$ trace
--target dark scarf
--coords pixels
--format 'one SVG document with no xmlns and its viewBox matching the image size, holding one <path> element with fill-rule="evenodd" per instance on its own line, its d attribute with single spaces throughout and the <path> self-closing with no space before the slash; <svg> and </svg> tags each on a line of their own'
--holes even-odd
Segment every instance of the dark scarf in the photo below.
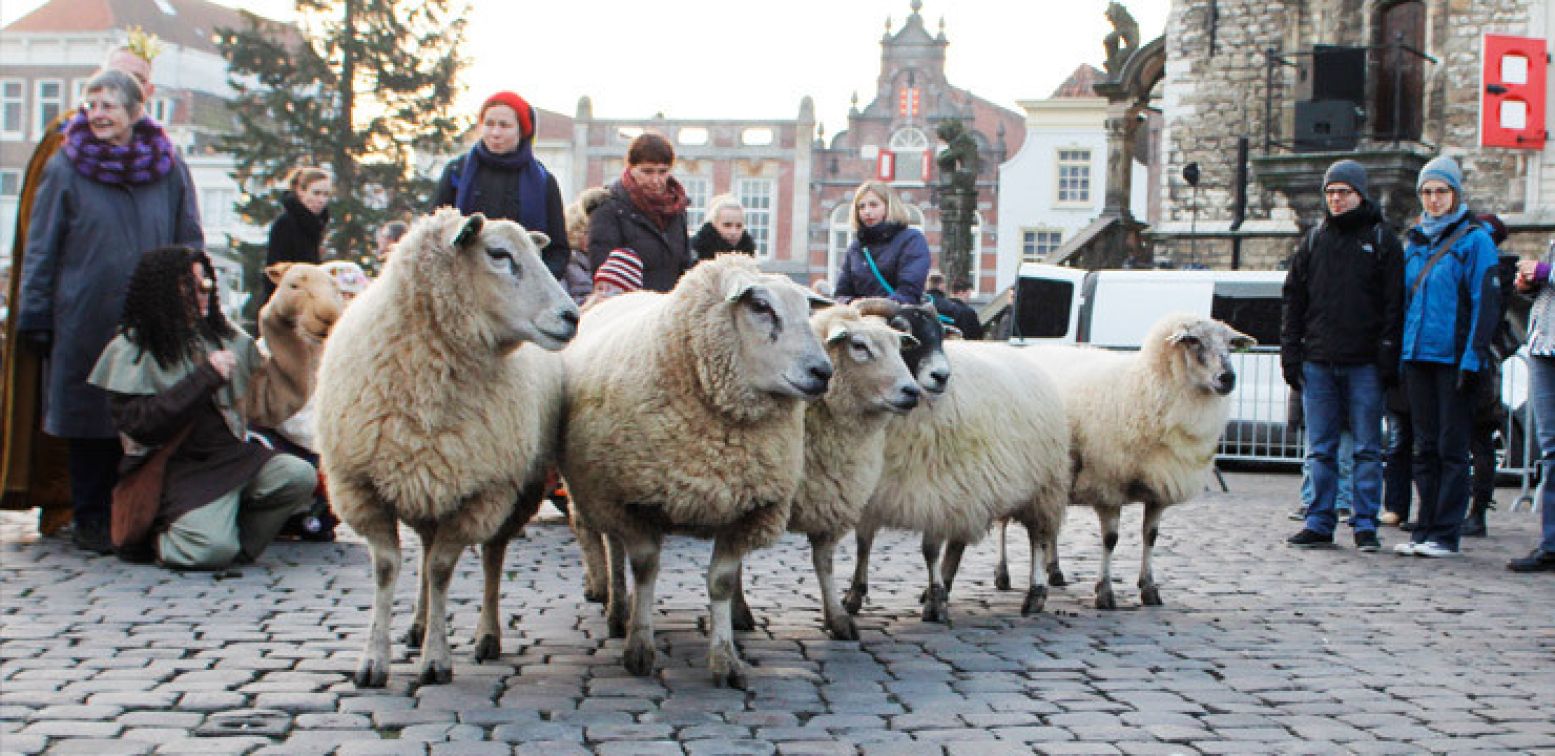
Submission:
<svg viewBox="0 0 1555 756">
<path fill-rule="evenodd" d="M 1381 220 L 1380 214 L 1369 200 L 1363 199 L 1360 204 L 1348 211 L 1337 215 L 1329 214 L 1326 222 L 1330 227 L 1346 233 L 1372 225 Z"/>
<path fill-rule="evenodd" d="M 523 139 L 513 152 L 499 155 L 490 152 L 481 140 L 465 156 L 459 175 L 455 179 L 456 190 L 455 205 L 462 214 L 469 215 L 473 211 L 475 179 L 480 170 L 518 171 L 520 175 L 518 196 L 520 217 L 516 220 L 527 229 L 542 231 L 548 230 L 546 193 L 548 173 L 541 163 L 533 158 L 532 139 Z"/>
<path fill-rule="evenodd" d="M 291 216 L 308 241 L 316 248 L 322 243 L 325 228 L 329 219 L 329 211 L 327 207 L 319 214 L 315 214 L 302 204 L 293 192 L 288 191 L 283 194 L 282 201 L 283 208 L 287 215 Z"/>
<path fill-rule="evenodd" d="M 673 219 L 684 211 L 689 203 L 684 187 L 672 176 L 667 178 L 664 191 L 654 194 L 634 180 L 629 167 L 622 172 L 621 181 L 635 207 L 649 217 L 656 225 L 660 231 L 664 231 Z"/>
<path fill-rule="evenodd" d="M 137 186 L 151 183 L 160 179 L 171 170 L 173 162 L 173 148 L 163 128 L 149 116 L 143 117 L 131 126 L 130 144 L 119 146 L 99 139 L 92 134 L 87 116 L 83 108 L 64 127 L 63 151 L 81 175 L 104 184 Z"/>
<path fill-rule="evenodd" d="M 859 229 L 858 236 L 861 245 L 868 247 L 889 243 L 894 236 L 906 227 L 903 223 L 889 221 L 884 221 L 873 226 L 864 226 Z"/>
</svg>

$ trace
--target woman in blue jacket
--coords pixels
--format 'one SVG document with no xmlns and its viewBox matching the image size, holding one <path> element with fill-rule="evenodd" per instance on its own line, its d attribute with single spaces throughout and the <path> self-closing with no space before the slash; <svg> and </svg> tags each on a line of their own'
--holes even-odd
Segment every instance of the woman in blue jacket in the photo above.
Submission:
<svg viewBox="0 0 1555 756">
<path fill-rule="evenodd" d="M 1436 558 L 1458 556 L 1461 526 L 1469 498 L 1469 437 L 1475 385 L 1488 365 L 1487 348 L 1499 308 L 1499 277 L 1489 273 L 1498 261 L 1495 245 L 1463 200 L 1462 171 L 1453 159 L 1443 156 L 1430 161 L 1418 176 L 1417 190 L 1424 210 L 1419 224 L 1409 231 L 1405 257 L 1405 317 L 1402 356 L 1405 381 L 1413 423 L 1415 451 L 1413 470 L 1420 502 L 1417 524 L 1410 542 L 1396 546 L 1396 553 Z"/>
<path fill-rule="evenodd" d="M 862 297 L 886 297 L 905 304 L 920 304 L 923 300 L 925 283 L 930 267 L 930 252 L 925 238 L 919 230 L 908 227 L 909 217 L 905 206 L 886 184 L 868 180 L 857 189 L 853 201 L 852 224 L 856 237 L 848 249 L 834 286 L 834 295 L 839 302 Z"/>
</svg>

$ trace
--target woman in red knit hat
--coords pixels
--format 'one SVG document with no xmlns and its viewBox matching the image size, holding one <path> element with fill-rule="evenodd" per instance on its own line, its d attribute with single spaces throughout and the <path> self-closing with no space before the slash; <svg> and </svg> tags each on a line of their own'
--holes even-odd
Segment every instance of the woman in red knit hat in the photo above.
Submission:
<svg viewBox="0 0 1555 756">
<path fill-rule="evenodd" d="M 445 167 L 430 207 L 453 206 L 466 216 L 480 211 L 488 218 L 513 220 L 529 230 L 544 233 L 551 240 L 542 250 L 542 257 L 554 276 L 560 279 L 569 257 L 563 204 L 557 180 L 532 153 L 537 126 L 536 110 L 514 92 L 502 91 L 490 96 L 481 107 L 478 126 L 480 139 L 467 153 L 451 160 Z"/>
</svg>

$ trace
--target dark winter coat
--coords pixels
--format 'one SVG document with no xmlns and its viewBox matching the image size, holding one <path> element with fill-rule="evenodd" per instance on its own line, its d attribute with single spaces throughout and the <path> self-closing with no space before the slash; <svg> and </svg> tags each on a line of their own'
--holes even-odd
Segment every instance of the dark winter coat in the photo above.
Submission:
<svg viewBox="0 0 1555 756">
<path fill-rule="evenodd" d="M 849 246 L 834 286 L 833 295 L 843 301 L 853 298 L 868 297 L 887 297 L 905 304 L 920 304 L 923 300 L 925 283 L 931 263 L 929 247 L 923 234 L 916 229 L 908 227 L 900 230 L 884 243 L 868 249 L 880 273 L 896 292 L 890 294 L 881 284 L 864 257 L 864 248 L 856 237 Z"/>
<path fill-rule="evenodd" d="M 754 256 L 756 252 L 756 247 L 752 238 L 748 232 L 742 231 L 741 239 L 732 249 L 711 223 L 703 223 L 691 241 L 691 247 L 699 261 L 713 259 L 718 253 L 732 251 Z"/>
<path fill-rule="evenodd" d="M 63 150 L 48 161 L 29 222 L 21 301 L 15 305 L 20 332 L 49 332 L 53 339 L 46 375 L 44 431 L 51 435 L 69 438 L 116 438 L 106 394 L 85 381 L 120 322 L 126 287 L 144 252 L 175 243 L 203 249 L 204 241 L 193 183 L 182 159 L 175 154 L 173 168 L 162 178 L 144 185 L 103 184 L 79 174 Z"/>
<path fill-rule="evenodd" d="M 282 198 L 282 214 L 270 225 L 265 267 L 284 262 L 316 264 L 321 263 L 324 234 L 329 218 L 328 207 L 320 214 L 315 214 L 306 208 L 292 192 L 286 192 Z M 274 291 L 274 283 L 266 276 L 261 276 L 263 288 L 260 306 L 268 302 Z"/>
<path fill-rule="evenodd" d="M 1303 361 L 1342 365 L 1376 364 L 1390 383 L 1397 373 L 1402 316 L 1403 278 L 1401 244 L 1385 226 L 1381 214 L 1368 199 L 1355 209 L 1339 216 L 1330 216 L 1304 239 L 1292 260 L 1283 288 L 1283 315 L 1281 339 L 1281 363 L 1286 368 L 1298 368 Z"/>
<path fill-rule="evenodd" d="M 516 170 L 505 170 L 498 166 L 483 166 L 474 179 L 472 212 L 481 212 L 489 219 L 502 219 L 520 223 L 519 187 L 520 173 Z M 548 173 L 546 180 L 546 223 L 544 228 L 527 229 L 545 234 L 550 241 L 541 251 L 542 259 L 555 278 L 561 280 L 570 256 L 567 239 L 563 200 L 554 174 Z M 468 155 L 462 155 L 451 160 L 446 164 L 431 202 L 429 212 L 443 206 L 454 206 L 458 189 L 457 179 Z"/>
<path fill-rule="evenodd" d="M 681 276 L 695 261 L 690 252 L 686 216 L 681 212 L 662 230 L 642 211 L 633 204 L 627 191 L 618 179 L 610 185 L 608 196 L 590 216 L 587 248 L 591 269 L 598 270 L 613 249 L 624 248 L 635 251 L 643 265 L 644 290 L 667 292 L 673 288 Z"/>
<path fill-rule="evenodd" d="M 927 295 L 935 307 L 937 312 L 951 319 L 951 324 L 961 331 L 964 338 L 968 340 L 981 340 L 983 336 L 983 329 L 977 317 L 976 311 L 969 305 L 959 299 L 948 297 L 941 289 L 928 290 Z"/>
<path fill-rule="evenodd" d="M 1437 247 L 1415 228 L 1410 230 L 1410 240 L 1405 252 L 1404 286 L 1406 299 L 1402 354 L 1403 360 L 1456 365 L 1461 372 L 1480 372 L 1488 362 L 1488 345 L 1501 311 L 1499 278 L 1491 272 L 1498 263 L 1498 251 L 1489 235 L 1475 220 L 1471 211 L 1456 223 L 1442 230 L 1437 239 L 1445 242 L 1463 222 L 1473 224 L 1469 231 L 1456 241 L 1424 278 L 1418 292 L 1411 292 L 1413 281 L 1426 266 Z"/>
</svg>

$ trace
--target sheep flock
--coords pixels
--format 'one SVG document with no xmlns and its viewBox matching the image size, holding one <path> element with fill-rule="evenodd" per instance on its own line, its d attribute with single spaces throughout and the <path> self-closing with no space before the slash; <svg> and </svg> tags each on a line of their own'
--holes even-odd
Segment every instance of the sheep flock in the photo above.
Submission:
<svg viewBox="0 0 1555 756">
<path fill-rule="evenodd" d="M 1226 414 L 1234 375 L 1227 353 L 1251 340 L 1210 318 L 1177 314 L 1157 325 L 1139 354 L 1119 354 L 1074 347 L 1022 347 L 949 339 L 932 307 L 868 300 L 836 305 L 743 255 L 726 255 L 691 268 L 671 293 L 638 292 L 613 297 L 579 311 L 537 255 L 547 239 L 516 224 L 442 210 L 418 220 L 379 280 L 347 309 L 323 348 L 316 394 L 322 464 L 337 513 L 368 542 L 375 588 L 371 619 L 354 682 L 363 688 L 386 685 L 390 663 L 390 627 L 403 523 L 424 543 L 417 602 L 405 643 L 421 650 L 420 683 L 451 680 L 446 597 L 454 565 L 466 547 L 480 546 L 485 586 L 476 633 L 475 660 L 495 659 L 501 652 L 497 602 L 505 549 L 539 508 L 548 469 L 562 472 L 593 595 L 603 592 L 605 620 L 628 672 L 642 677 L 656 671 L 655 590 L 664 538 L 689 536 L 713 542 L 706 573 L 709 674 L 716 685 L 746 688 L 751 677 L 735 635 L 756 625 L 742 582 L 742 560 L 790 532 L 805 534 L 811 546 L 824 631 L 838 641 L 860 638 L 852 616 L 865 609 L 873 535 L 885 528 L 919 533 L 927 578 L 921 600 L 924 621 L 949 623 L 949 595 L 964 550 L 1000 527 L 1011 520 L 1025 525 L 1033 548 L 1023 616 L 1042 611 L 1049 585 L 1062 585 L 1056 548 L 1067 507 L 1088 506 L 1101 517 L 1104 549 L 1096 606 L 1111 610 L 1110 564 L 1121 507 L 1135 501 L 1146 506 L 1145 552 L 1139 584 L 1144 604 L 1161 604 L 1150 561 L 1162 510 L 1201 491 Z M 833 583 L 834 547 L 852 531 L 858 544 L 853 579 L 842 597 Z"/>
</svg>

